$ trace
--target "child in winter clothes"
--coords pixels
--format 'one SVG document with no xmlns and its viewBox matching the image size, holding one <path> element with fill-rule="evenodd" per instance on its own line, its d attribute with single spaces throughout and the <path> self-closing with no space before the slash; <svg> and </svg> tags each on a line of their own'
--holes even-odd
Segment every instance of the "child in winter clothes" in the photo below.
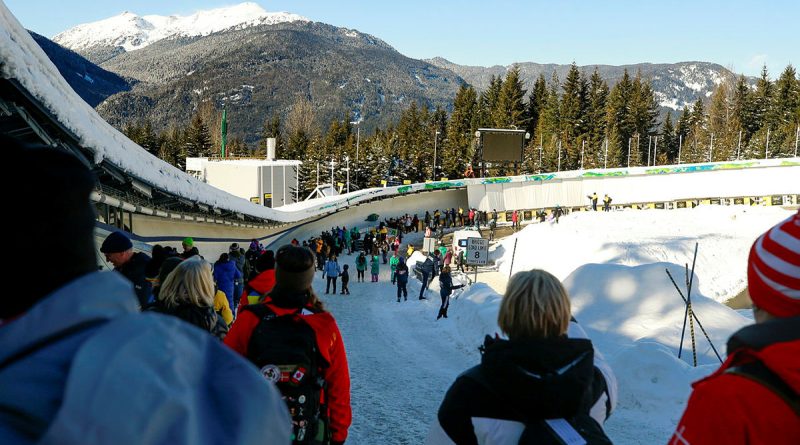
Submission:
<svg viewBox="0 0 800 445">
<path fill-rule="evenodd" d="M 378 255 L 373 255 L 372 261 L 371 264 L 371 268 L 372 282 L 378 282 L 378 278 L 379 270 L 380 266 L 379 257 Z"/>
<path fill-rule="evenodd" d="M 357 281 L 363 282 L 365 278 L 365 273 L 367 266 L 367 261 L 365 256 L 363 252 L 359 254 L 356 260 L 357 276 Z"/>
<path fill-rule="evenodd" d="M 404 258 L 403 257 L 399 257 L 397 266 L 395 272 L 395 277 L 397 285 L 397 302 L 400 302 L 401 294 L 406 302 L 407 300 L 408 292 L 406 287 L 408 282 L 409 274 L 409 270 Z"/>
<path fill-rule="evenodd" d="M 345 264 L 344 266 L 343 264 L 343 269 L 340 275 L 342 287 L 341 294 L 345 294 L 349 295 L 350 294 L 348 286 L 349 280 L 349 265 Z"/>
</svg>

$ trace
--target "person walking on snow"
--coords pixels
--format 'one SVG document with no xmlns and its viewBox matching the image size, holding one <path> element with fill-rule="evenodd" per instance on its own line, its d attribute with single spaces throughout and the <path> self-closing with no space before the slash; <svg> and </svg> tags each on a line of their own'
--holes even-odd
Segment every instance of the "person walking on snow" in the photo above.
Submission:
<svg viewBox="0 0 800 445">
<path fill-rule="evenodd" d="M 422 275 L 421 281 L 421 285 L 419 295 L 419 300 L 428 299 L 423 295 L 433 277 L 434 269 L 434 261 L 430 255 L 421 263 L 417 265 L 419 271 Z"/>
<path fill-rule="evenodd" d="M 144 308 L 148 303 L 152 296 L 152 285 L 146 278 L 145 271 L 151 258 L 143 252 L 133 252 L 133 246 L 131 241 L 122 231 L 117 231 L 108 235 L 101 246 L 100 251 L 105 254 L 105 259 L 114 266 L 114 270 L 129 280 L 133 285 L 140 307 Z"/>
<path fill-rule="evenodd" d="M 752 300 L 755 324 L 744 327 L 732 335 L 727 344 L 727 358 L 717 371 L 692 385 L 693 390 L 685 410 L 670 441 L 669 445 L 752 444 L 787 445 L 800 443 L 800 415 L 797 396 L 800 391 L 800 211 L 761 235 L 754 243 L 749 254 L 747 272 L 748 290 Z"/>
<path fill-rule="evenodd" d="M 610 204 L 612 200 L 608 195 L 609 194 L 605 194 L 603 201 L 603 211 L 606 212 L 610 211 Z"/>
<path fill-rule="evenodd" d="M 349 280 L 349 265 L 344 264 L 341 274 L 340 274 L 342 286 L 341 290 L 341 294 L 345 295 L 350 295 L 349 286 L 348 288 Z"/>
<path fill-rule="evenodd" d="M 315 260 L 312 252 L 308 249 L 287 245 L 280 248 L 275 255 L 276 286 L 258 304 L 246 307 L 238 316 L 225 339 L 225 344 L 256 366 L 254 370 L 272 376 L 278 385 L 291 382 L 282 381 L 280 368 L 269 362 L 270 353 L 281 353 L 290 347 L 297 354 L 308 352 L 307 345 L 293 340 L 310 331 L 316 341 L 315 349 L 321 357 L 319 367 L 314 370 L 300 368 L 290 376 L 301 384 L 304 376 L 318 374 L 323 380 L 318 396 L 322 437 L 329 433 L 329 438 L 319 443 L 338 445 L 345 444 L 352 418 L 349 368 L 342 335 L 332 314 L 328 312 L 313 290 L 314 266 Z M 280 345 L 275 345 L 273 333 L 280 327 L 287 334 L 286 330 L 292 328 L 294 336 L 287 338 Z M 311 437 L 315 437 L 319 427 L 315 424 L 294 426 L 309 429 Z M 291 424 L 295 422 L 294 416 L 313 415 L 313 413 L 294 410 Z M 264 443 L 288 443 L 268 440 Z M 288 321 L 279 325 L 274 323 L 282 320 Z M 273 314 L 275 318 L 268 318 L 267 314 Z M 297 401 L 309 405 L 312 401 L 303 402 Z"/>
<path fill-rule="evenodd" d="M 437 316 L 437 320 L 443 317 L 447 319 L 447 311 L 449 307 L 450 297 L 453 290 L 463 288 L 464 284 L 454 286 L 452 281 L 451 270 L 449 265 L 443 268 L 439 277 L 440 285 L 440 295 L 442 303 Z"/>
<path fill-rule="evenodd" d="M 380 266 L 379 256 L 377 255 L 373 255 L 372 257 L 371 266 L 371 270 L 372 282 L 378 282 L 378 278 Z"/>
<path fill-rule="evenodd" d="M 356 260 L 357 278 L 357 282 L 364 282 L 365 276 L 365 272 L 367 268 L 367 260 L 363 252 L 361 252 Z"/>
<path fill-rule="evenodd" d="M 236 282 L 242 280 L 242 274 L 236 266 L 235 262 L 230 259 L 228 253 L 222 253 L 217 262 L 214 263 L 213 272 L 213 278 L 219 290 L 225 293 L 227 299 L 230 307 L 235 307 L 237 296 L 234 292 Z"/>
<path fill-rule="evenodd" d="M 395 249 L 394 253 L 389 262 L 390 266 L 391 274 L 391 283 L 395 285 L 396 273 L 396 269 L 399 262 L 399 257 L 397 251 Z"/>
<path fill-rule="evenodd" d="M 401 294 L 405 302 L 407 300 L 408 293 L 407 289 L 407 285 L 409 277 L 409 270 L 404 258 L 399 256 L 396 272 L 397 294 L 397 302 L 400 302 Z"/>
<path fill-rule="evenodd" d="M 591 195 L 587 195 L 587 198 L 591 200 L 591 203 L 593 211 L 597 211 L 598 194 L 595 192 Z"/>
<path fill-rule="evenodd" d="M 337 259 L 335 255 L 331 255 L 324 267 L 323 274 L 323 280 L 327 277 L 327 281 L 325 294 L 330 294 L 330 289 L 332 283 L 333 286 L 333 294 L 336 294 L 336 287 L 337 279 L 341 272 Z"/>
</svg>

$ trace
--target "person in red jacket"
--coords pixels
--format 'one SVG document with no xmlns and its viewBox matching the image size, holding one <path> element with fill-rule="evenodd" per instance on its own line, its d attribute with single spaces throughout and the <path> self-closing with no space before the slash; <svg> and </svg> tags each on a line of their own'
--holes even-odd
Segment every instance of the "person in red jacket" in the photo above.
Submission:
<svg viewBox="0 0 800 445">
<path fill-rule="evenodd" d="M 766 444 L 775 445 L 800 443 L 800 406 L 797 401 L 800 390 L 800 211 L 791 217 L 775 226 L 756 240 L 751 249 L 748 262 L 748 288 L 753 304 L 755 323 L 738 331 L 728 340 L 728 358 L 715 373 L 695 383 L 686 409 L 670 441 L 669 445 L 740 444 Z"/>
<path fill-rule="evenodd" d="M 331 434 L 331 445 L 343 444 L 346 440 L 352 417 L 350 401 L 350 379 L 345 347 L 337 324 L 331 313 L 327 312 L 313 291 L 312 284 L 315 268 L 315 259 L 310 249 L 286 245 L 276 252 L 275 285 L 260 304 L 266 305 L 271 312 L 278 316 L 293 314 L 313 329 L 320 355 L 327 365 L 321 374 L 326 383 L 321 396 L 323 406 L 327 407 L 328 428 Z M 242 310 L 225 339 L 225 344 L 245 357 L 251 359 L 251 338 L 261 320 L 252 310 Z"/>
<path fill-rule="evenodd" d="M 255 269 L 258 274 L 246 284 L 240 298 L 237 308 L 237 315 L 244 306 L 258 303 L 264 295 L 268 294 L 272 289 L 275 283 L 275 261 L 274 254 L 271 250 L 267 250 L 255 260 Z"/>
</svg>

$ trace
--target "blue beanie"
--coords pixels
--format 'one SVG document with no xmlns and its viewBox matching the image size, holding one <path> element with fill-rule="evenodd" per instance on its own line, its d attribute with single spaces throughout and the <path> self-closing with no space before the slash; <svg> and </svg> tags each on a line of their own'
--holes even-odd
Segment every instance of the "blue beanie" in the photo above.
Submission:
<svg viewBox="0 0 800 445">
<path fill-rule="evenodd" d="M 107 236 L 99 250 L 103 253 L 117 253 L 127 251 L 133 247 L 131 240 L 121 231 L 115 231 Z"/>
</svg>

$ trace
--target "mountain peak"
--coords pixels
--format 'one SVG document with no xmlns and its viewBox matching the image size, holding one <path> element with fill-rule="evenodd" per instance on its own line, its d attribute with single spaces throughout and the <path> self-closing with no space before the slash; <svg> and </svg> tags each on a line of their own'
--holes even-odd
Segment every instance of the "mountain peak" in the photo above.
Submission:
<svg viewBox="0 0 800 445">
<path fill-rule="evenodd" d="M 187 16 L 171 15 L 167 16 L 153 15 L 140 16 L 130 11 L 125 11 L 118 15 L 98 21 L 76 26 L 56 35 L 53 40 L 65 47 L 75 50 L 79 50 L 99 46 L 122 47 L 126 52 L 143 48 L 162 39 L 178 36 L 203 36 L 233 28 L 244 28 L 258 25 L 309 20 L 301 16 L 285 12 L 269 12 L 254 2 L 246 2 L 237 5 L 196 12 Z"/>
</svg>

